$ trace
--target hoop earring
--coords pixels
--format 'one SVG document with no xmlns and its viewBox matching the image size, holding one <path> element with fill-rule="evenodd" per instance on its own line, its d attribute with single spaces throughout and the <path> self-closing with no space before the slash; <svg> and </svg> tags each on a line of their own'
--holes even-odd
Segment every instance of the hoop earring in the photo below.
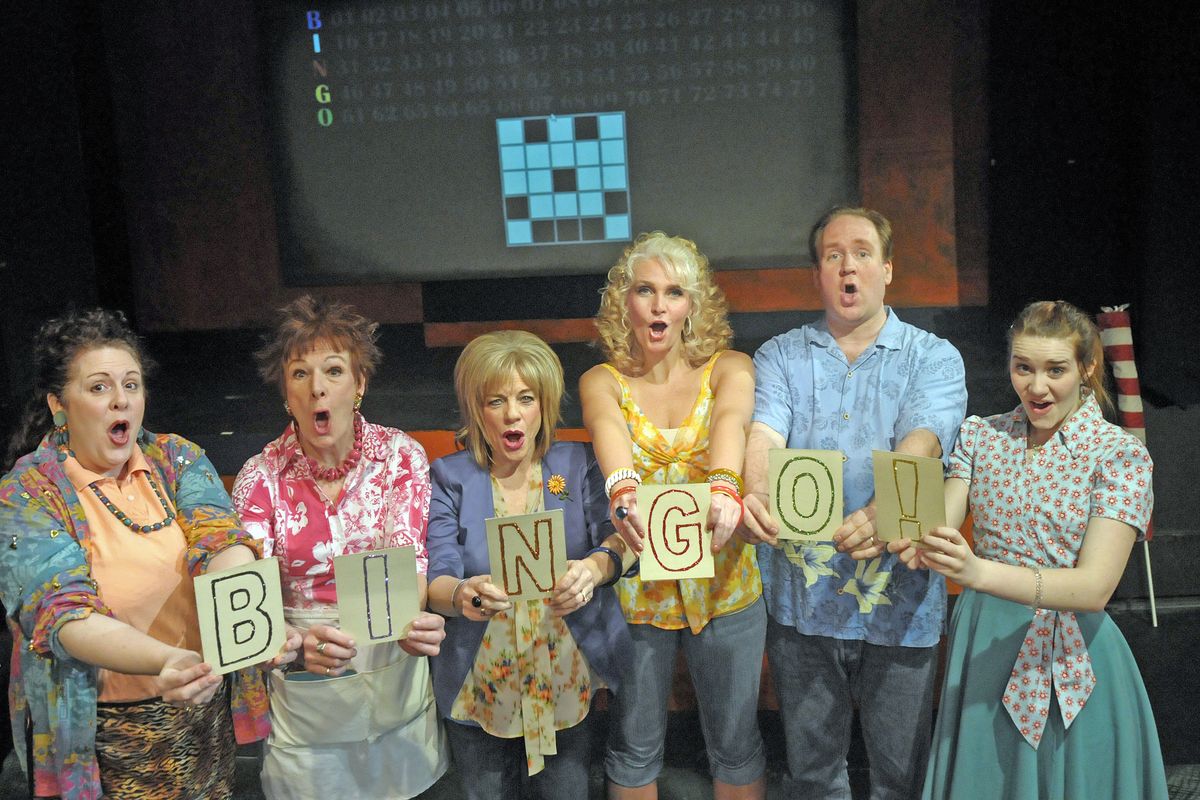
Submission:
<svg viewBox="0 0 1200 800">
<path fill-rule="evenodd" d="M 686 340 L 694 338 L 694 334 L 691 315 L 685 318 L 682 328 L 682 338 Z"/>
<path fill-rule="evenodd" d="M 363 399 L 363 393 L 357 393 L 354 400 L 354 409 L 357 413 L 360 410 Z"/>
</svg>

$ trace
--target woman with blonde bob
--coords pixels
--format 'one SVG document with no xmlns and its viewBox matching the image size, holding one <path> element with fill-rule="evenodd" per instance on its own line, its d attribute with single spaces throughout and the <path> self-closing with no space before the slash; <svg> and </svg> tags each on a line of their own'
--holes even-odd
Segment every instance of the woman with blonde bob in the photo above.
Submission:
<svg viewBox="0 0 1200 800">
<path fill-rule="evenodd" d="M 641 235 L 609 272 L 596 323 L 608 362 L 588 370 L 579 383 L 584 419 L 603 470 L 613 523 L 634 549 L 640 551 L 646 528 L 635 498 L 638 484 L 706 483 L 712 500 L 706 526 L 715 561 L 713 578 L 644 582 L 637 576 L 618 582 L 617 591 L 633 640 L 633 668 L 614 704 L 606 763 L 610 798 L 657 797 L 656 779 L 662 765 L 668 695 L 677 649 L 683 648 L 695 686 L 716 798 L 762 798 L 765 761 L 756 715 L 766 624 L 754 547 L 730 538 L 742 516 L 740 471 L 754 402 L 754 369 L 748 356 L 727 349 L 732 338 L 723 293 L 715 284 L 707 260 L 691 241 L 657 232 Z"/>
<path fill-rule="evenodd" d="M 535 797 L 577 800 L 588 795 L 589 709 L 595 691 L 604 686 L 615 692 L 629 651 L 628 633 L 611 587 L 636 558 L 611 528 L 601 475 L 589 445 L 554 441 L 564 389 L 560 360 L 541 339 L 525 331 L 499 331 L 479 336 L 465 347 L 453 373 L 462 422 L 457 440 L 464 449 L 432 464 L 433 492 L 429 524 L 429 606 L 447 617 L 445 642 L 433 665 L 434 691 L 468 798 L 520 798 L 525 783 Z M 562 510 L 568 567 L 548 597 L 510 600 L 490 569 L 486 520 L 555 510 Z"/>
<path fill-rule="evenodd" d="M 1154 719 L 1140 674 L 1125 639 L 1104 608 L 1121 577 L 1134 542 L 1143 537 L 1152 511 L 1151 461 L 1142 443 L 1102 417 L 1107 398 L 1102 343 L 1092 319 L 1069 303 L 1041 301 L 1028 305 L 1009 331 L 1009 376 L 1020 404 L 1013 411 L 984 418 L 972 416 L 964 422 L 951 459 L 945 487 L 947 525 L 924 535 L 921 550 L 905 539 L 888 545 L 910 568 L 932 569 L 964 586 L 951 618 L 945 675 L 923 797 L 928 798 L 1167 798 L 1166 780 Z M 958 531 L 969 508 L 974 519 L 974 550 Z"/>
</svg>

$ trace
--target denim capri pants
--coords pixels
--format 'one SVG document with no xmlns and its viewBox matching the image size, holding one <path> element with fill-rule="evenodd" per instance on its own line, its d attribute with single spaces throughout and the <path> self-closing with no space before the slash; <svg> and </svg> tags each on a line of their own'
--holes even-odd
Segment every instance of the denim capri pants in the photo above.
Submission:
<svg viewBox="0 0 1200 800">
<path fill-rule="evenodd" d="M 647 624 L 629 625 L 633 641 L 632 664 L 612 702 L 605 768 L 610 781 L 625 787 L 642 787 L 656 780 L 663 764 L 668 698 L 678 650 L 682 648 L 697 697 L 700 720 L 713 779 L 732 785 L 746 785 L 762 777 L 766 760 L 756 718 L 766 630 L 766 607 L 760 598 L 746 608 L 711 620 L 698 635 L 688 629 L 666 630 Z"/>
</svg>

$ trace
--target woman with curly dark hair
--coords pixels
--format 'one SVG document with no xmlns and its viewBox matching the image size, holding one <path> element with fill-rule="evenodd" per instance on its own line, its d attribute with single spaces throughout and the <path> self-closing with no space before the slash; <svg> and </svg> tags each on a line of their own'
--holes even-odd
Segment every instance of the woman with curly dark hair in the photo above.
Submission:
<svg viewBox="0 0 1200 800">
<path fill-rule="evenodd" d="M 241 672 L 229 685 L 201 660 L 193 576 L 243 564 L 257 558 L 258 546 L 240 525 L 215 469 L 198 446 L 172 434 L 152 434 L 141 428 L 146 405 L 145 376 L 150 363 L 120 312 L 98 310 L 70 314 L 44 324 L 34 342 L 34 385 L 25 415 L 8 451 L 17 461 L 0 482 L 0 589 L 19 656 L 12 675 L 11 706 L 14 735 L 18 743 L 32 737 L 32 764 L 25 764 L 34 797 L 231 797 L 236 739 L 250 742 L 265 736 L 265 692 L 257 668 Z"/>
</svg>

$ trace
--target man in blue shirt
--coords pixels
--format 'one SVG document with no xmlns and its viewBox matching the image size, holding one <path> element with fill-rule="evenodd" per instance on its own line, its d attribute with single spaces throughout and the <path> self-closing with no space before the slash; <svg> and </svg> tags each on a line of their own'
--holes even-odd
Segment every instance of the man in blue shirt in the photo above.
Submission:
<svg viewBox="0 0 1200 800">
<path fill-rule="evenodd" d="M 875 539 L 872 449 L 946 458 L 966 412 L 963 359 L 949 342 L 902 322 L 883 300 L 893 275 L 891 224 L 881 215 L 868 209 L 841 207 L 829 211 L 813 228 L 809 242 L 825 316 L 819 321 L 773 337 L 756 352 L 756 405 L 745 461 L 745 537 L 756 541 L 769 617 L 767 650 L 785 729 L 792 797 L 851 798 L 846 763 L 853 710 L 857 704 L 869 760 L 873 800 L 919 796 L 929 750 L 933 680 L 946 603 L 945 579 L 929 570 L 907 570 Z M 770 516 L 767 490 L 768 450 L 782 447 L 841 451 L 844 455 L 844 509 L 848 514 L 831 542 L 777 542 L 778 525 Z"/>
</svg>

